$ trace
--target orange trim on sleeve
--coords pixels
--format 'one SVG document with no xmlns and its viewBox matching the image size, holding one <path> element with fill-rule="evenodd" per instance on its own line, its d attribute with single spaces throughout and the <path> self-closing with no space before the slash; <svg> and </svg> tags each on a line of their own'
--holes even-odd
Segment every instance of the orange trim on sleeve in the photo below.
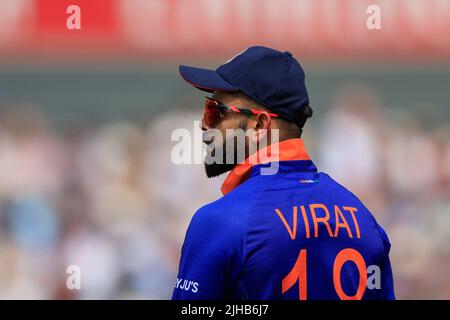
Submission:
<svg viewBox="0 0 450 320">
<path fill-rule="evenodd" d="M 285 140 L 277 144 L 270 145 L 256 152 L 241 163 L 237 164 L 235 168 L 230 172 L 222 185 L 221 190 L 224 196 L 242 183 L 247 179 L 252 169 L 253 165 L 262 164 L 270 162 L 297 160 L 310 160 L 310 158 L 306 151 L 303 139 L 297 138 L 295 139 L 291 139 Z"/>
</svg>

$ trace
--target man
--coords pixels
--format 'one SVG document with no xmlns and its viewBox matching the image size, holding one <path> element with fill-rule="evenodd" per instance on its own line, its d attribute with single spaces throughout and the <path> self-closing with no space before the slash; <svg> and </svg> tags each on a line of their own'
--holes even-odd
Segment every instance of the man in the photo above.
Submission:
<svg viewBox="0 0 450 320">
<path fill-rule="evenodd" d="M 324 173 L 319 173 L 306 152 L 301 135 L 303 126 L 312 113 L 306 88 L 303 69 L 291 53 L 258 46 L 249 48 L 214 71 L 180 65 L 180 72 L 184 79 L 196 88 L 212 93 L 212 97 L 206 98 L 203 118 L 204 142 L 208 144 L 205 169 L 209 178 L 231 170 L 222 187 L 223 197 L 199 209 L 192 219 L 183 245 L 178 276 L 173 294 L 174 299 L 394 299 L 393 279 L 388 255 L 390 244 L 386 234 L 359 199 Z M 248 132 L 245 136 L 244 161 L 238 157 L 238 146 L 228 147 L 239 139 L 226 133 L 240 130 Z M 214 139 L 207 133 L 215 131 Z M 222 133 L 223 139 L 216 133 Z M 261 144 L 262 148 L 253 148 Z"/>
</svg>

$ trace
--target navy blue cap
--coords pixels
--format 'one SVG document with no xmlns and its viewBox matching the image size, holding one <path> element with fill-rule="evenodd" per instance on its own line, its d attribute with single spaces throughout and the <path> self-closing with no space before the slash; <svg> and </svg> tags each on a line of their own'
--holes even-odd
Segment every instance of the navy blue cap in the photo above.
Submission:
<svg viewBox="0 0 450 320">
<path fill-rule="evenodd" d="M 309 100 L 305 82 L 305 74 L 299 63 L 290 52 L 282 52 L 262 46 L 253 46 L 238 54 L 215 70 L 180 65 L 179 70 L 182 77 L 193 86 L 204 91 L 211 92 L 216 90 L 233 92 L 240 91 L 286 119 L 296 123 L 300 123 L 300 111 L 305 105 L 309 105 Z"/>
</svg>

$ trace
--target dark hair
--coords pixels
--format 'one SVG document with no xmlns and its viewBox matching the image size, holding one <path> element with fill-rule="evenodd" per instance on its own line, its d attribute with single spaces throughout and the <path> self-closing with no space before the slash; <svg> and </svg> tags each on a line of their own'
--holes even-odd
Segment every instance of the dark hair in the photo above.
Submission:
<svg viewBox="0 0 450 320">
<path fill-rule="evenodd" d="M 303 129 L 304 126 L 307 120 L 307 119 L 311 118 L 313 114 L 313 110 L 309 105 L 305 105 L 301 110 L 299 120 L 297 124 L 300 128 L 301 129 Z"/>
<path fill-rule="evenodd" d="M 313 114 L 313 110 L 312 109 L 309 105 L 306 105 L 300 110 L 298 120 L 294 122 L 283 118 L 279 118 L 285 123 L 285 129 L 288 130 L 290 136 L 295 137 L 301 137 L 303 130 L 303 128 L 307 120 L 307 119 L 311 118 Z"/>
<path fill-rule="evenodd" d="M 307 104 L 299 111 L 299 117 L 298 121 L 294 122 L 290 120 L 288 120 L 283 117 L 277 118 L 282 120 L 286 125 L 287 123 L 287 127 L 294 131 L 294 135 L 300 137 L 307 119 L 311 118 L 313 114 L 313 109 L 309 106 L 311 105 Z M 271 111 L 268 108 L 263 106 L 263 105 L 247 95 L 244 92 L 241 91 L 237 92 L 243 96 L 252 106 L 256 106 Z"/>
</svg>

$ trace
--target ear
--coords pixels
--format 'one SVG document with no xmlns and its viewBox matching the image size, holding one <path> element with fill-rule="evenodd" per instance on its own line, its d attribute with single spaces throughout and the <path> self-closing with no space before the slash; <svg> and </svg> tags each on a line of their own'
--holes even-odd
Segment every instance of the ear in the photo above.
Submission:
<svg viewBox="0 0 450 320">
<path fill-rule="evenodd" d="M 263 140 L 267 141 L 267 138 L 268 132 L 271 126 L 271 118 L 266 111 L 263 111 L 263 112 L 257 115 L 256 116 L 255 135 L 251 136 L 254 143 L 257 143 Z"/>
</svg>

